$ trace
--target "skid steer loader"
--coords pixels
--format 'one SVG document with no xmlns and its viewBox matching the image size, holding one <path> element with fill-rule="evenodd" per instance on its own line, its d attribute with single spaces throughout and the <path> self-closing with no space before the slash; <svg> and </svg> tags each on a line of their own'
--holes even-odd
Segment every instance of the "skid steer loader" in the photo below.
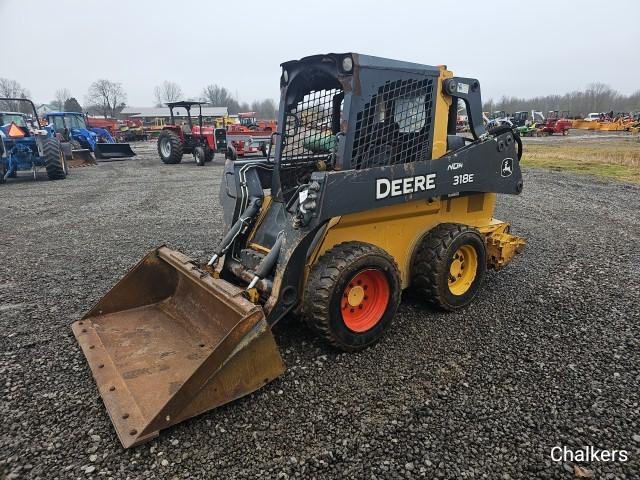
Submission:
<svg viewBox="0 0 640 480">
<path fill-rule="evenodd" d="M 205 265 L 165 246 L 152 250 L 72 328 L 83 350 L 123 447 L 130 447 L 157 436 L 162 429 L 253 392 L 283 374 L 284 365 L 270 329 L 289 312 L 300 315 L 316 333 L 340 350 L 356 351 L 375 343 L 389 326 L 398 307 L 402 290 L 411 287 L 421 298 L 446 311 L 466 307 L 478 293 L 487 268 L 502 269 L 523 246 L 524 239 L 509 234 L 509 224 L 492 218 L 497 193 L 519 194 L 523 186 L 519 161 L 523 146 L 510 126 L 486 132 L 483 126 L 479 81 L 455 76 L 444 66 L 434 67 L 351 53 L 312 56 L 282 64 L 279 131 L 273 133 L 274 154 L 260 159 L 226 161 L 220 190 L 226 233 Z M 457 102 L 466 103 L 472 138 L 456 136 Z"/>
</svg>

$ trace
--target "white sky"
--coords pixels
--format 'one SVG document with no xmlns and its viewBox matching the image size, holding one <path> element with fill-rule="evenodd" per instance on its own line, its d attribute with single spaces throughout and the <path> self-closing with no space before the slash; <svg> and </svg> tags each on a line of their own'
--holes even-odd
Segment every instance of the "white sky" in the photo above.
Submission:
<svg viewBox="0 0 640 480">
<path fill-rule="evenodd" d="M 41 103 L 52 100 L 56 89 L 67 87 L 82 104 L 89 85 L 100 77 L 123 83 L 131 106 L 150 106 L 154 102 L 153 89 L 165 79 L 179 83 L 186 96 L 198 96 L 205 84 L 216 83 L 225 87 L 244 101 L 278 96 L 279 63 L 317 53 L 352 51 L 434 65 L 445 64 L 458 75 L 479 78 L 485 99 L 504 95 L 528 97 L 583 89 L 589 82 L 601 81 L 626 94 L 640 89 L 640 0 L 609 0 L 451 1 L 387 0 L 375 1 L 321 0 L 243 1 L 149 0 L 0 0 L 0 27 L 1 49 L 0 76 L 17 80 Z"/>
</svg>

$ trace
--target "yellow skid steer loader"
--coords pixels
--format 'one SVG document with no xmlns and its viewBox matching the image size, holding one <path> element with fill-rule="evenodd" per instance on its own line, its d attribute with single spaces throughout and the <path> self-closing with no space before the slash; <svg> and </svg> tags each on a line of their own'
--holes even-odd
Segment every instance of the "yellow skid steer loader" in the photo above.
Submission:
<svg viewBox="0 0 640 480">
<path fill-rule="evenodd" d="M 398 307 L 402 290 L 411 287 L 422 299 L 442 309 L 455 310 L 467 306 L 479 291 L 487 268 L 501 269 L 524 247 L 524 239 L 509 234 L 509 225 L 492 217 L 497 193 L 520 194 L 523 186 L 519 162 L 523 147 L 516 132 L 505 125 L 486 132 L 482 122 L 480 86 L 476 79 L 456 77 L 444 66 L 435 67 L 351 53 L 312 56 L 282 64 L 279 130 L 272 135 L 275 152 L 262 159 L 226 161 L 220 190 L 226 233 L 204 265 L 164 246 L 150 252 L 82 319 L 74 323 L 73 330 L 83 350 L 122 444 L 127 448 L 157 436 L 162 429 L 253 392 L 282 374 L 285 368 L 270 329 L 289 312 L 304 318 L 310 328 L 336 348 L 354 352 L 375 343 L 389 326 Z M 466 105 L 471 131 L 469 139 L 455 134 L 459 101 Z"/>
</svg>

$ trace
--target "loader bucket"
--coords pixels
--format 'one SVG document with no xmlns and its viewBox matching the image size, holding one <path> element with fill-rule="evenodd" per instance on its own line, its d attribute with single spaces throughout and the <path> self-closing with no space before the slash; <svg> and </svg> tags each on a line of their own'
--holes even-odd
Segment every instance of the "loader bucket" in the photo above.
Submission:
<svg viewBox="0 0 640 480">
<path fill-rule="evenodd" d="M 62 142 L 61 147 L 67 167 L 70 168 L 82 167 L 92 165 L 98 165 L 89 149 L 73 149 L 71 144 L 66 142 Z"/>
<path fill-rule="evenodd" d="M 137 156 L 128 143 L 97 143 L 95 146 L 95 152 L 96 158 L 101 159 L 114 159 L 127 158 Z"/>
<path fill-rule="evenodd" d="M 251 393 L 279 376 L 284 370 L 283 362 L 261 307 L 243 298 L 241 288 L 203 272 L 186 256 L 165 247 L 161 247 L 150 252 L 110 291 L 103 297 L 83 319 L 74 323 L 72 329 L 86 357 L 110 417 L 122 444 L 126 448 L 145 442 L 158 435 L 160 430 Z"/>
<path fill-rule="evenodd" d="M 92 154 L 90 150 L 86 149 L 80 149 L 76 150 L 72 150 L 72 159 L 66 163 L 71 168 L 81 167 L 93 165 L 98 165 Z"/>
</svg>

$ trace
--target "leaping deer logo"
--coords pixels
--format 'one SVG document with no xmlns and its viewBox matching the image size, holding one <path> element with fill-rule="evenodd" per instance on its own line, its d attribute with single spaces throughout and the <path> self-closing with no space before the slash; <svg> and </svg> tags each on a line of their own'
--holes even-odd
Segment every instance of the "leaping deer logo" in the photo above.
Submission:
<svg viewBox="0 0 640 480">
<path fill-rule="evenodd" d="M 511 158 L 505 158 L 502 162 L 501 173 L 502 177 L 507 177 L 513 174 L 513 159 Z"/>
</svg>

